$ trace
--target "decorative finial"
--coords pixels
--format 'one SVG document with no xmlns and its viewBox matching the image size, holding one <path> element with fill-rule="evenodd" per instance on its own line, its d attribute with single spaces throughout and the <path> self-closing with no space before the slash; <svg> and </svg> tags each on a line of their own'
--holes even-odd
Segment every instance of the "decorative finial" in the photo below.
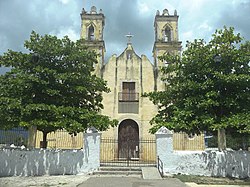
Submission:
<svg viewBox="0 0 250 187">
<path fill-rule="evenodd" d="M 174 13 L 175 16 L 177 16 L 177 10 L 175 10 Z"/>
<path fill-rule="evenodd" d="M 93 6 L 92 5 L 90 13 L 92 14 L 96 14 L 97 13 L 96 8 L 97 7 Z"/>
<path fill-rule="evenodd" d="M 85 14 L 86 12 L 84 8 L 82 8 L 82 14 Z"/>
<path fill-rule="evenodd" d="M 125 35 L 128 39 L 128 44 L 131 43 L 131 39 L 134 35 L 133 36 L 130 32 L 126 35 Z"/>
<path fill-rule="evenodd" d="M 164 16 L 168 16 L 169 14 L 169 13 L 168 9 L 164 9 L 163 12 L 162 16 L 163 15 Z"/>
</svg>

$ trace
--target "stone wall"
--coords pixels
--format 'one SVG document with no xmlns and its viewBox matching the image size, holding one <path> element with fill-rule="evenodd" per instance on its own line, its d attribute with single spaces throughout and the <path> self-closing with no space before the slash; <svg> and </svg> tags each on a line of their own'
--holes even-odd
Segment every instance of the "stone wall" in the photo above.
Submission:
<svg viewBox="0 0 250 187">
<path fill-rule="evenodd" d="M 13 176 L 29 176 L 52 175 L 64 175 L 86 173 L 90 172 L 97 169 L 100 165 L 100 133 L 86 133 L 84 136 L 84 150 L 57 150 L 35 149 L 30 150 L 24 149 L 0 149 L 0 177 Z"/>
<path fill-rule="evenodd" d="M 246 178 L 250 178 L 250 152 L 246 151 L 225 151 L 221 152 L 217 151 L 173 151 L 173 133 L 165 128 L 161 128 L 156 134 L 157 154 L 162 161 L 164 165 L 164 172 L 167 173 L 176 174 L 199 175 L 208 176 L 225 177 Z"/>
</svg>

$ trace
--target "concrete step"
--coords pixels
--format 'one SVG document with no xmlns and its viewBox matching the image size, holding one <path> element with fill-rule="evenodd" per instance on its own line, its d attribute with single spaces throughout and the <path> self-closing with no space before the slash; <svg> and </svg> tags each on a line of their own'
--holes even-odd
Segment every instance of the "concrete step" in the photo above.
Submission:
<svg viewBox="0 0 250 187">
<path fill-rule="evenodd" d="M 142 172 L 141 168 L 137 167 L 100 167 L 98 171 L 94 171 L 93 174 L 93 175 L 100 176 L 108 176 L 106 175 L 111 176 L 135 176 L 140 177 L 142 176 Z"/>
<path fill-rule="evenodd" d="M 141 171 L 141 168 L 139 167 L 100 167 L 99 170 L 102 171 Z"/>
<path fill-rule="evenodd" d="M 124 176 L 131 175 L 142 175 L 142 172 L 140 171 L 105 171 L 101 170 L 103 171 L 97 171 L 93 172 L 93 175 L 126 175 Z"/>
<path fill-rule="evenodd" d="M 118 163 L 114 162 L 115 163 L 110 162 L 112 163 L 101 163 L 100 166 L 103 167 L 140 167 L 140 168 L 143 167 L 154 167 L 158 166 L 154 163 L 137 163 L 129 162 L 129 166 L 128 165 L 128 163 L 126 162 L 116 162 Z"/>
</svg>

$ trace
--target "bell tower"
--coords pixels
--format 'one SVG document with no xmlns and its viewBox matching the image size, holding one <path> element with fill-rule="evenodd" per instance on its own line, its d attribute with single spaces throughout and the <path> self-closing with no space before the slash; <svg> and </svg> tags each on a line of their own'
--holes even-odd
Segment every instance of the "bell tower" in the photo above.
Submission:
<svg viewBox="0 0 250 187">
<path fill-rule="evenodd" d="M 174 11 L 174 15 L 170 15 L 168 10 L 164 9 L 162 14 L 160 16 L 160 12 L 161 11 L 157 10 L 154 23 L 155 33 L 155 40 L 153 49 L 153 53 L 155 70 L 155 76 L 156 84 L 155 88 L 156 90 L 163 89 L 163 85 L 159 79 L 160 79 L 159 74 L 159 69 L 167 64 L 157 58 L 161 56 L 166 53 L 170 53 L 176 55 L 180 54 L 181 50 L 181 41 L 179 41 L 178 30 L 178 19 L 179 17 L 176 10 Z"/>
<path fill-rule="evenodd" d="M 95 72 L 94 72 L 97 76 L 101 76 L 101 70 L 104 64 L 105 46 L 105 44 L 103 38 L 103 33 L 105 22 L 105 18 L 101 8 L 97 13 L 96 7 L 92 5 L 90 12 L 85 11 L 83 7 L 81 14 L 81 38 L 86 40 L 85 41 L 86 45 L 90 50 L 94 50 L 98 55 L 97 59 L 98 63 L 95 67 Z"/>
</svg>

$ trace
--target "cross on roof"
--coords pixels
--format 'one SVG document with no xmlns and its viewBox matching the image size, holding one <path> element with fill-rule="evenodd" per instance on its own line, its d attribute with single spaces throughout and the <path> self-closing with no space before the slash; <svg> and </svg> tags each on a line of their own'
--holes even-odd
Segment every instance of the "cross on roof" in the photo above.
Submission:
<svg viewBox="0 0 250 187">
<path fill-rule="evenodd" d="M 130 32 L 126 35 L 125 35 L 128 39 L 128 43 L 131 43 L 131 39 L 134 35 L 133 36 Z"/>
</svg>

